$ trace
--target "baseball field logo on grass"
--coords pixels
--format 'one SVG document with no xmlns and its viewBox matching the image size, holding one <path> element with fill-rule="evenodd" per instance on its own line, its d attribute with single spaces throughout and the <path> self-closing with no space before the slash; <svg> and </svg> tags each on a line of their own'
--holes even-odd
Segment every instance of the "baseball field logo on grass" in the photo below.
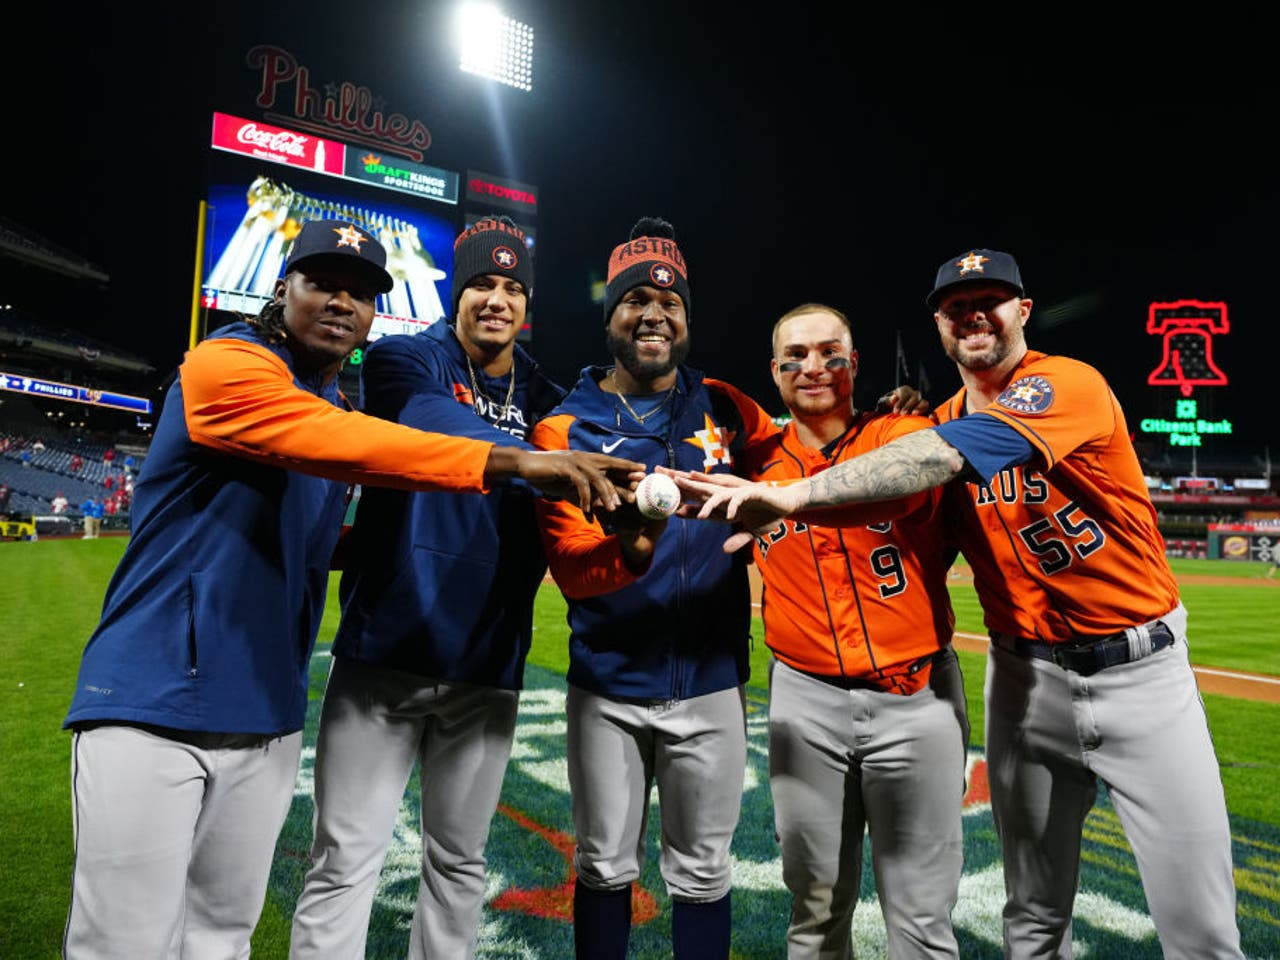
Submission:
<svg viewBox="0 0 1280 960">
<path fill-rule="evenodd" d="M 521 699 L 516 737 L 488 847 L 488 884 L 476 956 L 487 959 L 559 960 L 572 956 L 573 837 L 565 754 L 565 682 L 562 676 L 530 665 Z M 765 960 L 783 954 L 790 897 L 782 883 L 768 784 L 767 713 L 764 695 L 752 689 L 748 698 L 748 757 L 741 818 L 732 849 L 734 930 L 732 960 Z M 1085 823 L 1074 930 L 1078 956 L 1134 960 L 1161 960 L 1162 955 L 1124 832 L 1103 791 Z M 965 867 L 953 919 L 965 960 L 1001 960 L 1003 876 L 989 801 L 984 756 L 971 749 L 963 810 Z M 420 871 L 421 846 L 418 774 L 414 771 L 381 875 L 369 932 L 368 958 L 404 957 Z M 1280 828 L 1250 823 L 1247 831 L 1233 830 L 1241 930 L 1250 960 L 1274 957 L 1280 919 Z M 271 900 L 288 917 L 302 887 L 311 835 L 314 747 L 319 698 L 311 701 L 301 774 L 273 868 Z M 644 869 L 633 894 L 632 957 L 638 960 L 668 960 L 670 953 L 670 904 L 657 865 L 661 810 L 653 796 Z M 869 853 L 864 851 L 862 886 L 852 934 L 858 960 L 884 960 L 888 954 Z M 319 677 L 327 670 L 327 655 L 319 655 L 316 670 Z"/>
</svg>

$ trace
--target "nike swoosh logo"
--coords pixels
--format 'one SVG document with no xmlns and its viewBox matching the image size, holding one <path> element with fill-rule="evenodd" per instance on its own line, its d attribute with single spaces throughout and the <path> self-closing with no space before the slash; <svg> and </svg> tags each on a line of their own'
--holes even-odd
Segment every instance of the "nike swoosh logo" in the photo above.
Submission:
<svg viewBox="0 0 1280 960">
<path fill-rule="evenodd" d="M 603 453 L 610 454 L 628 438 L 623 437 L 617 439 L 611 443 L 603 443 L 601 449 Z"/>
</svg>

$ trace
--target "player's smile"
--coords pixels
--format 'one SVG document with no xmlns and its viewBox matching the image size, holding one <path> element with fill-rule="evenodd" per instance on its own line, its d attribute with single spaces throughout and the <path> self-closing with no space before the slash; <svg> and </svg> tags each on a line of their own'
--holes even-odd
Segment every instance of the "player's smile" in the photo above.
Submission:
<svg viewBox="0 0 1280 960">
<path fill-rule="evenodd" d="M 816 397 L 825 395 L 832 392 L 832 385 L 827 383 L 822 384 L 815 384 L 807 386 L 800 386 L 799 392 Z"/>
<path fill-rule="evenodd" d="M 316 318 L 316 324 L 331 331 L 334 337 L 340 339 L 348 338 L 354 336 L 356 329 L 354 323 L 336 317 L 328 318 L 326 317 Z"/>
<path fill-rule="evenodd" d="M 665 353 L 672 338 L 661 332 L 650 329 L 640 329 L 634 339 L 642 353 Z"/>
<path fill-rule="evenodd" d="M 986 370 L 999 367 L 1008 357 L 1021 357 L 1022 329 L 1031 301 L 1014 296 L 1005 285 L 989 283 L 971 283 L 960 285 L 940 303 L 935 318 L 943 347 L 949 357 L 962 367 L 971 370 Z"/>
<path fill-rule="evenodd" d="M 288 333 L 290 347 L 302 372 L 329 370 L 336 373 L 344 359 L 367 338 L 372 323 L 377 294 L 370 286 L 366 275 L 345 269 L 313 268 L 309 271 L 297 270 L 277 282 L 276 297 L 284 303 L 284 323 Z"/>
<path fill-rule="evenodd" d="M 996 340 L 998 335 L 994 326 L 987 322 L 974 322 L 965 324 L 959 340 L 965 347 L 973 349 L 981 349 L 991 346 Z"/>
<path fill-rule="evenodd" d="M 497 314 L 484 314 L 479 317 L 477 321 L 479 325 L 491 330 L 498 331 L 504 330 L 511 326 L 511 319 Z"/>
<path fill-rule="evenodd" d="M 501 274 L 477 275 L 459 294 L 457 316 L 457 330 L 459 338 L 479 348 L 486 356 L 495 356 L 503 352 L 514 340 L 524 322 L 527 309 L 527 293 L 519 281 Z"/>
<path fill-rule="evenodd" d="M 839 318 L 822 309 L 792 316 L 775 330 L 772 368 L 774 379 L 784 403 L 799 417 L 820 417 L 849 408 L 857 363 L 857 352 L 853 350 L 848 330 Z"/>
<path fill-rule="evenodd" d="M 609 322 L 607 337 L 610 352 L 621 367 L 647 388 L 662 388 L 665 384 L 655 385 L 654 381 L 668 376 L 687 357 L 689 342 L 686 309 L 682 298 L 672 290 L 642 285 L 629 290 L 615 308 Z"/>
</svg>

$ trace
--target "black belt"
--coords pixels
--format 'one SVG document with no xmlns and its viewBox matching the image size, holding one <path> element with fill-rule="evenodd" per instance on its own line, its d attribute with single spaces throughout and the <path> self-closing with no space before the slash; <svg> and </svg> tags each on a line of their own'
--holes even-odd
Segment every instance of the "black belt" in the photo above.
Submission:
<svg viewBox="0 0 1280 960">
<path fill-rule="evenodd" d="M 1149 625 L 1150 650 L 1134 652 L 1126 632 L 1101 637 L 1054 643 L 993 633 L 992 640 L 1001 647 L 1023 656 L 1050 661 L 1065 669 L 1087 676 L 1111 666 L 1132 662 L 1173 644 L 1175 636 L 1162 621 Z"/>
<path fill-rule="evenodd" d="M 792 667 L 791 669 L 808 677 L 834 687 L 848 691 L 855 690 L 872 690 L 882 692 L 893 692 L 895 688 L 894 677 L 873 678 L 861 677 L 851 677 L 840 675 L 824 675 Z M 937 654 L 928 654 L 911 663 L 904 672 L 906 676 L 912 676 L 932 663 Z"/>
</svg>

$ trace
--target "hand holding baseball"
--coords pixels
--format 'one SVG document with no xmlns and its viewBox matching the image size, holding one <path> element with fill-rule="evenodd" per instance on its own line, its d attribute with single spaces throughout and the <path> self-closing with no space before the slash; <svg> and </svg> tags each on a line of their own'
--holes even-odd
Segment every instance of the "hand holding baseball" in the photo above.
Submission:
<svg viewBox="0 0 1280 960">
<path fill-rule="evenodd" d="M 648 569 L 658 539 L 666 528 L 667 520 L 679 505 L 680 493 L 671 478 L 660 474 L 646 474 L 633 491 L 634 505 L 627 504 L 615 511 L 611 517 L 625 564 L 636 574 L 642 574 Z"/>
</svg>

